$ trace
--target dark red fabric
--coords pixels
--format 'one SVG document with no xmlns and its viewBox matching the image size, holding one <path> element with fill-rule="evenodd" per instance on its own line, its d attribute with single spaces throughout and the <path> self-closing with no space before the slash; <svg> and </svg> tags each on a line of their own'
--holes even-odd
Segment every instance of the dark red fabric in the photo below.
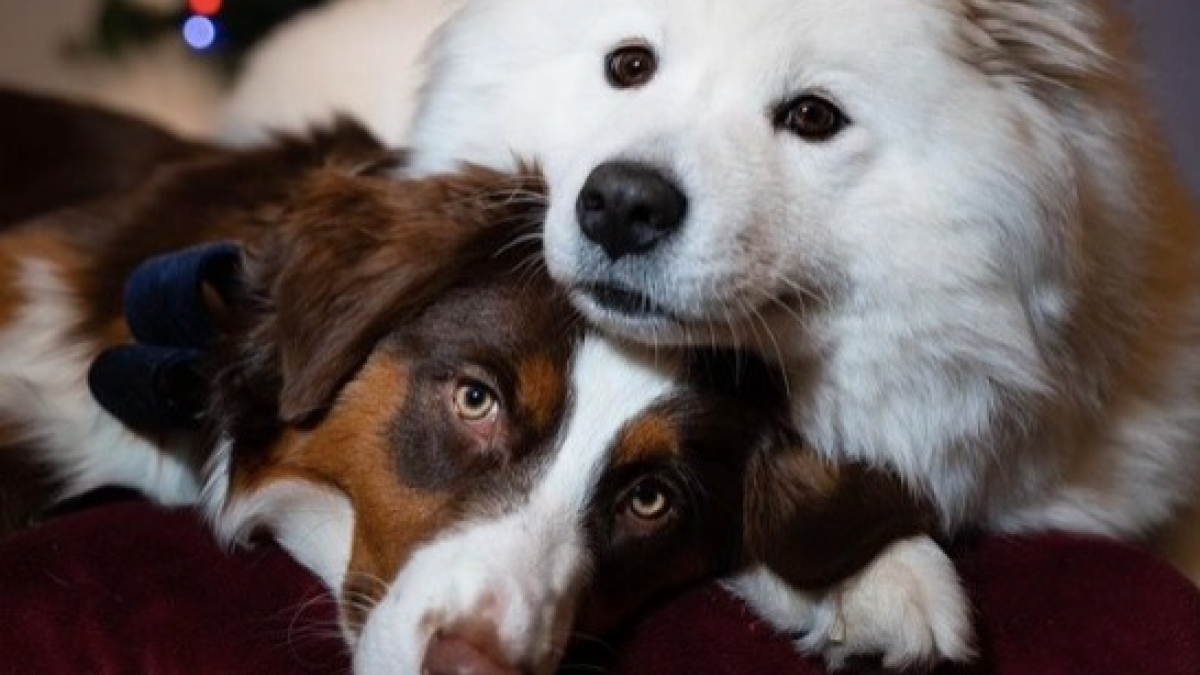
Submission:
<svg viewBox="0 0 1200 675">
<path fill-rule="evenodd" d="M 218 549 L 190 511 L 161 511 L 140 502 L 126 502 L 82 511 L 0 543 L 0 675 L 174 674 L 279 675 L 347 672 L 348 664 L 335 629 L 333 606 L 317 582 L 273 546 L 229 556 Z M 945 675 L 1195 675 L 1200 673 L 1200 595 L 1186 580 L 1145 553 L 1117 544 L 1058 536 L 1016 539 L 987 539 L 964 550 L 958 561 L 978 607 L 983 660 L 972 668 L 945 669 Z M 620 647 L 615 672 L 619 675 L 823 675 L 818 663 L 796 656 L 787 642 L 758 621 L 737 601 L 713 585 L 692 591 L 643 618 Z"/>
<path fill-rule="evenodd" d="M 346 661 L 337 632 L 332 604 L 318 583 L 275 547 L 229 556 L 217 547 L 190 510 L 166 511 L 135 501 L 90 508 L 0 542 L 0 673 L 7 675 L 259 675 L 346 672 Z"/>
<path fill-rule="evenodd" d="M 1176 571 L 1142 551 L 1116 543 L 1057 535 L 981 540 L 958 555 L 959 567 L 976 606 L 981 660 L 968 667 L 944 667 L 937 672 L 946 675 L 1200 675 L 1200 593 Z M 772 675 L 822 675 L 826 672 L 816 660 L 797 658 L 786 641 L 752 616 L 743 604 L 718 589 L 707 586 L 671 602 L 641 622 L 621 652 L 620 675 Z"/>
</svg>

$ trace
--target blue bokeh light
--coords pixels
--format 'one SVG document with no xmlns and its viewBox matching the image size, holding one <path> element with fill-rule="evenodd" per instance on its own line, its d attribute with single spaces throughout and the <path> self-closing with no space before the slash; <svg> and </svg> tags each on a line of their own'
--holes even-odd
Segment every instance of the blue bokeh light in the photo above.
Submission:
<svg viewBox="0 0 1200 675">
<path fill-rule="evenodd" d="M 184 41 L 192 48 L 196 50 L 204 50 L 212 46 L 216 42 L 217 28 L 213 21 L 207 17 L 199 16 L 192 16 L 184 22 L 182 30 Z"/>
</svg>

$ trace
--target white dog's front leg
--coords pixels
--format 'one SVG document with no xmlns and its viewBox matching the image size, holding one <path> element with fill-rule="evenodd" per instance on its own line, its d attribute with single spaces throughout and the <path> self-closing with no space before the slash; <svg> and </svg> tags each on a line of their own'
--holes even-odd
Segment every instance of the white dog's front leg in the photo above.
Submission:
<svg viewBox="0 0 1200 675">
<path fill-rule="evenodd" d="M 900 541 L 885 549 L 864 571 L 828 590 L 814 593 L 796 591 L 765 568 L 756 568 L 726 582 L 729 588 L 744 599 L 765 619 L 780 630 L 796 636 L 797 646 L 804 652 L 821 654 L 832 668 L 841 668 L 852 657 L 880 657 L 886 669 L 926 668 L 943 661 L 966 661 L 973 656 L 971 611 L 952 563 L 936 543 L 924 536 Z"/>
</svg>

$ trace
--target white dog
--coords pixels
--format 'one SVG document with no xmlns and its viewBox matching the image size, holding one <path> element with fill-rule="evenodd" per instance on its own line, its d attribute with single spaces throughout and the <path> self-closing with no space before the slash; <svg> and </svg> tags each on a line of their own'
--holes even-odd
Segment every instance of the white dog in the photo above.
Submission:
<svg viewBox="0 0 1200 675">
<path fill-rule="evenodd" d="M 396 142 L 411 143 L 420 172 L 447 169 L 464 159 L 504 167 L 518 158 L 536 158 L 546 171 L 552 202 L 544 234 L 548 267 L 589 318 L 611 330 L 646 342 L 750 344 L 787 368 L 798 426 L 829 456 L 861 458 L 897 469 L 937 504 L 947 533 L 978 527 L 1003 532 L 1057 529 L 1134 539 L 1158 534 L 1194 496 L 1200 467 L 1200 224 L 1167 160 L 1136 84 L 1124 34 L 1099 0 L 604 0 L 468 0 L 448 4 L 358 0 L 278 35 L 254 63 L 228 111 L 228 136 L 245 141 L 269 127 L 327 117 L 334 109 L 354 113 Z M 935 549 L 917 544 L 891 550 L 855 581 L 823 598 L 795 595 L 770 574 L 748 574 L 733 585 L 780 628 L 807 632 L 803 645 L 836 660 L 849 653 L 882 652 L 888 665 L 969 656 L 968 619 L 952 573 Z M 412 41 L 379 38 L 390 23 L 418 38 L 456 9 L 433 43 L 426 83 L 411 134 L 406 134 L 415 86 L 426 74 L 411 65 Z M 313 88 L 312 72 L 323 53 L 339 64 L 338 93 Z M 370 57 L 339 59 L 342 47 Z"/>
</svg>

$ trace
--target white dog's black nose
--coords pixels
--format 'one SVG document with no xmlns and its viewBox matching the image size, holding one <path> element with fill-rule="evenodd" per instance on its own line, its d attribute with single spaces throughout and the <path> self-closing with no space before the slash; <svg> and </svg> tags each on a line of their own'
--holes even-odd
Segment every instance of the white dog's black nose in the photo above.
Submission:
<svg viewBox="0 0 1200 675">
<path fill-rule="evenodd" d="M 681 226 L 687 209 L 687 198 L 674 184 L 658 170 L 640 163 L 615 161 L 599 165 L 590 174 L 579 194 L 576 206 L 577 218 L 583 234 L 602 248 L 611 260 L 616 260 L 624 256 L 645 253 Z"/>
</svg>

